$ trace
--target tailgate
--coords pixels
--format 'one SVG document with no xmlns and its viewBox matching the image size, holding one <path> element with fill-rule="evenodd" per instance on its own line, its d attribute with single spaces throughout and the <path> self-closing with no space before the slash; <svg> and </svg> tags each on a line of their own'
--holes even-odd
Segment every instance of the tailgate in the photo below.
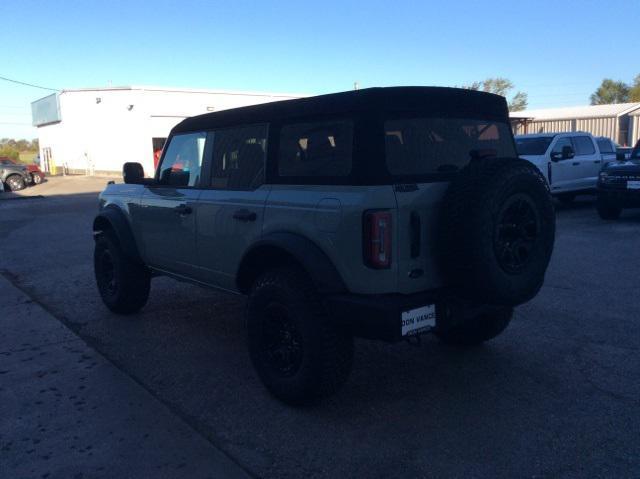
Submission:
<svg viewBox="0 0 640 479">
<path fill-rule="evenodd" d="M 394 247 L 398 269 L 398 292 L 407 294 L 435 288 L 442 286 L 436 264 L 436 223 L 442 197 L 448 185 L 447 181 L 401 185 L 395 185 L 394 189 L 397 205 L 396 235 L 397 241 Z"/>
</svg>

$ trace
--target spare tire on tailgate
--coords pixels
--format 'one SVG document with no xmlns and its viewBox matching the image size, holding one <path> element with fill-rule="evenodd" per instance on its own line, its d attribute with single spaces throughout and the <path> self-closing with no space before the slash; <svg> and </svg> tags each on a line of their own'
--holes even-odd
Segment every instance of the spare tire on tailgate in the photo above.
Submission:
<svg viewBox="0 0 640 479">
<path fill-rule="evenodd" d="M 521 159 L 510 158 L 475 159 L 462 169 L 448 187 L 443 199 L 438 234 L 440 267 L 445 279 L 446 284 L 454 287 L 456 295 L 468 300 L 488 304 L 514 306 L 532 299 L 541 288 L 553 248 L 555 233 L 555 213 L 546 181 L 535 166 Z"/>
</svg>

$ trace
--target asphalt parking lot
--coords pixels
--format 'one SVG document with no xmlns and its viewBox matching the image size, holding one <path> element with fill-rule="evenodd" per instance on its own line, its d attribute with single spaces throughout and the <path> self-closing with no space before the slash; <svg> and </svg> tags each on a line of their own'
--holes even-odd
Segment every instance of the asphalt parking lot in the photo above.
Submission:
<svg viewBox="0 0 640 479">
<path fill-rule="evenodd" d="M 619 222 L 602 222 L 587 196 L 568 207 L 558 207 L 556 248 L 543 290 L 533 301 L 518 308 L 512 326 L 495 341 L 475 350 L 457 350 L 428 337 L 418 346 L 357 341 L 353 374 L 338 395 L 313 408 L 291 409 L 269 397 L 251 367 L 244 340 L 243 299 L 162 278 L 154 279 L 150 301 L 139 316 L 123 318 L 109 313 L 99 299 L 93 280 L 91 223 L 97 207 L 97 191 L 106 183 L 105 179 L 53 178 L 39 190 L 42 198 L 0 201 L 0 269 L 3 275 L 169 408 L 189 426 L 257 477 L 640 477 L 640 210 L 624 212 Z"/>
</svg>

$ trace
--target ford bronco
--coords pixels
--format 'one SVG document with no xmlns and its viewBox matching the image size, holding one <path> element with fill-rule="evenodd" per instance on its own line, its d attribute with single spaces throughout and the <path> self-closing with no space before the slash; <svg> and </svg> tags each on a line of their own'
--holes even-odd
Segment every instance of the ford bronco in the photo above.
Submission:
<svg viewBox="0 0 640 479">
<path fill-rule="evenodd" d="M 609 220 L 618 219 L 623 209 L 628 208 L 640 208 L 640 141 L 638 141 L 631 153 L 630 158 L 626 160 L 623 155 L 616 161 L 608 162 L 603 168 L 599 175 L 596 206 L 597 212 L 602 219 Z"/>
<path fill-rule="evenodd" d="M 100 196 L 100 209 L 93 225 L 95 240 L 95 274 L 100 295 L 108 308 L 123 315 L 137 312 L 147 302 L 152 276 L 163 275 L 247 296 L 246 317 L 249 354 L 260 378 L 272 395 L 289 404 L 306 403 L 335 392 L 345 381 L 351 369 L 354 337 L 395 341 L 431 332 L 446 342 L 470 347 L 498 336 L 510 323 L 514 306 L 532 299 L 541 288 L 554 244 L 555 218 L 548 184 L 535 166 L 517 156 L 504 97 L 462 89 L 430 87 L 396 87 L 367 89 L 232 109 L 185 119 L 172 129 L 154 177 L 146 179 L 140 163 L 126 163 L 123 168 L 124 184 L 109 184 Z"/>
</svg>

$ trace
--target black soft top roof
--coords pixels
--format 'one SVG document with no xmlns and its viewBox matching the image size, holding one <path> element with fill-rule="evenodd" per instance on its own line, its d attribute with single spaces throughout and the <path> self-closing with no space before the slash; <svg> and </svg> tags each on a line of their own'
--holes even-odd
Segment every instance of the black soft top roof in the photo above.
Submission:
<svg viewBox="0 0 640 479">
<path fill-rule="evenodd" d="M 282 121 L 307 117 L 355 114 L 370 114 L 403 112 L 418 113 L 429 116 L 502 120 L 508 121 L 508 108 L 504 97 L 488 93 L 464 89 L 440 87 L 388 87 L 384 88 L 370 88 L 298 99 L 280 101 L 214 112 L 185 119 L 171 130 L 173 134 L 211 129 L 242 124 L 252 124 L 265 122 Z"/>
</svg>

